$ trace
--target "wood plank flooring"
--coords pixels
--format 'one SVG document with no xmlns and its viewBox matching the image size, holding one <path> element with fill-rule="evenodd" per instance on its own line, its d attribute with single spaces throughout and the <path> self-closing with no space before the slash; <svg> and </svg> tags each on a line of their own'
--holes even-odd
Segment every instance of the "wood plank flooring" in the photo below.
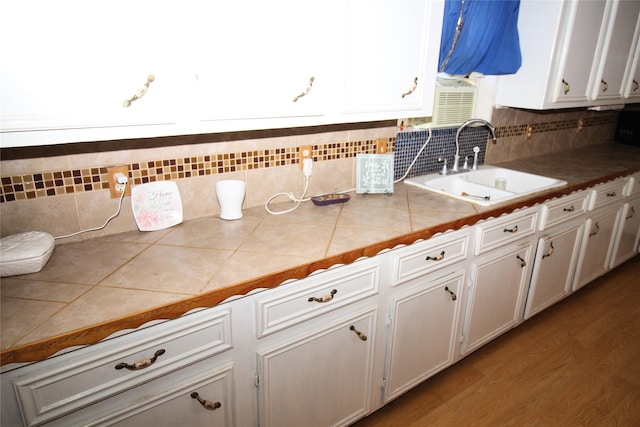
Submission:
<svg viewBox="0 0 640 427">
<path fill-rule="evenodd" d="M 640 256 L 631 260 L 457 363 L 433 377 L 368 417 L 356 423 L 354 427 L 400 426 L 404 427 L 449 426 L 640 426 Z"/>
</svg>

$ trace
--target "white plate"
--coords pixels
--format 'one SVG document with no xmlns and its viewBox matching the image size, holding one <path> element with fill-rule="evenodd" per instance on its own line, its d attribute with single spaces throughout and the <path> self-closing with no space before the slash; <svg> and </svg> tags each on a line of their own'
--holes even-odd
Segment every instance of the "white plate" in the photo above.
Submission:
<svg viewBox="0 0 640 427">
<path fill-rule="evenodd" d="M 182 205 L 180 195 L 176 183 L 171 181 L 161 181 L 134 186 L 131 190 L 131 202 L 134 218 L 140 231 L 152 231 L 159 230 L 171 227 L 182 222 Z"/>
</svg>

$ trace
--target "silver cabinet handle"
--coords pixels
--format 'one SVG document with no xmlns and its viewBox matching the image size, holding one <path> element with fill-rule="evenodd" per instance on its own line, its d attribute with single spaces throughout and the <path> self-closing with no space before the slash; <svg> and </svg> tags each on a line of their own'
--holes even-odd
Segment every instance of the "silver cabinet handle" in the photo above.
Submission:
<svg viewBox="0 0 640 427">
<path fill-rule="evenodd" d="M 294 96 L 293 102 L 296 102 L 301 98 L 305 96 L 309 93 L 312 88 L 315 79 L 312 75 L 309 80 L 308 86 L 298 95 L 295 98 Z"/>
<path fill-rule="evenodd" d="M 518 231 L 518 227 L 517 225 L 513 227 L 509 229 L 510 228 L 504 228 L 503 232 L 516 233 Z"/>
<path fill-rule="evenodd" d="M 615 191 L 610 192 L 606 193 L 606 196 L 609 197 L 613 197 L 617 196 L 617 192 Z"/>
<path fill-rule="evenodd" d="M 517 255 L 516 258 L 520 261 L 522 269 L 523 268 L 527 266 L 525 265 L 527 265 L 525 260 L 521 257 L 519 256 L 521 255 Z"/>
<path fill-rule="evenodd" d="M 417 87 L 418 81 L 418 77 L 415 77 L 412 85 L 409 90 L 401 95 L 401 98 L 404 98 L 409 95 L 413 93 Z"/>
<path fill-rule="evenodd" d="M 190 396 L 198 401 L 205 409 L 210 410 L 214 410 L 219 408 L 222 406 L 220 402 L 210 402 L 212 401 L 202 399 L 197 392 L 192 392 Z"/>
<path fill-rule="evenodd" d="M 570 86 L 568 82 L 563 79 L 562 78 L 562 82 L 564 86 L 564 93 L 566 96 L 570 90 Z"/>
<path fill-rule="evenodd" d="M 600 228 L 598 222 L 596 222 L 593 230 L 589 235 L 589 237 L 592 237 L 598 234 L 600 230 Z"/>
<path fill-rule="evenodd" d="M 563 208 L 563 211 L 566 212 L 573 212 L 575 211 L 575 207 L 573 205 L 568 208 Z"/>
<path fill-rule="evenodd" d="M 607 82 L 602 79 L 601 78 L 602 91 L 603 93 L 607 92 L 608 88 L 608 86 Z"/>
<path fill-rule="evenodd" d="M 542 259 L 546 258 L 552 255 L 554 251 L 554 246 L 552 241 L 550 244 L 550 246 L 549 251 L 545 254 L 543 254 Z"/>
<path fill-rule="evenodd" d="M 630 214 L 626 216 L 625 220 L 628 220 L 634 217 L 635 215 L 635 209 L 632 205 L 630 208 Z"/>
<path fill-rule="evenodd" d="M 637 80 L 633 79 L 632 91 L 635 92 L 640 88 L 640 86 Z"/>
<path fill-rule="evenodd" d="M 457 299 L 457 295 L 452 291 L 447 287 L 449 286 L 445 286 L 444 290 L 450 294 L 452 300 L 455 301 Z"/>
<path fill-rule="evenodd" d="M 359 331 L 355 328 L 356 327 L 352 325 L 348 328 L 352 331 L 357 335 L 360 340 L 365 341 L 367 340 L 367 336 L 363 333 Z"/>
</svg>

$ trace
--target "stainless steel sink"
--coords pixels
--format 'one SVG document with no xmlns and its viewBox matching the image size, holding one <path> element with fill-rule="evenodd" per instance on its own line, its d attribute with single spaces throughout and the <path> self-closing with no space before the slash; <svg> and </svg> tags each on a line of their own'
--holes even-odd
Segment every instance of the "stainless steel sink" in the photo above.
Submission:
<svg viewBox="0 0 640 427">
<path fill-rule="evenodd" d="M 436 193 L 484 206 L 490 206 L 533 193 L 567 185 L 566 181 L 494 166 L 480 166 L 478 170 L 449 175 L 434 174 L 419 176 L 407 179 L 404 182 Z"/>
</svg>

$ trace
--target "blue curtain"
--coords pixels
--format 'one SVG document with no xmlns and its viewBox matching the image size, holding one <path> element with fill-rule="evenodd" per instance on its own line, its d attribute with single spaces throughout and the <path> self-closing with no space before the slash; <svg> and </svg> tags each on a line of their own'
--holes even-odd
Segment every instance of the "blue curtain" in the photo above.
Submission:
<svg viewBox="0 0 640 427">
<path fill-rule="evenodd" d="M 446 0 L 445 7 L 440 52 L 439 71 L 455 75 L 466 75 L 474 71 L 489 75 L 498 75 L 515 73 L 521 65 L 521 56 L 517 26 L 520 0 Z M 456 35 L 459 20 L 462 15 L 462 25 L 457 36 Z"/>
</svg>

